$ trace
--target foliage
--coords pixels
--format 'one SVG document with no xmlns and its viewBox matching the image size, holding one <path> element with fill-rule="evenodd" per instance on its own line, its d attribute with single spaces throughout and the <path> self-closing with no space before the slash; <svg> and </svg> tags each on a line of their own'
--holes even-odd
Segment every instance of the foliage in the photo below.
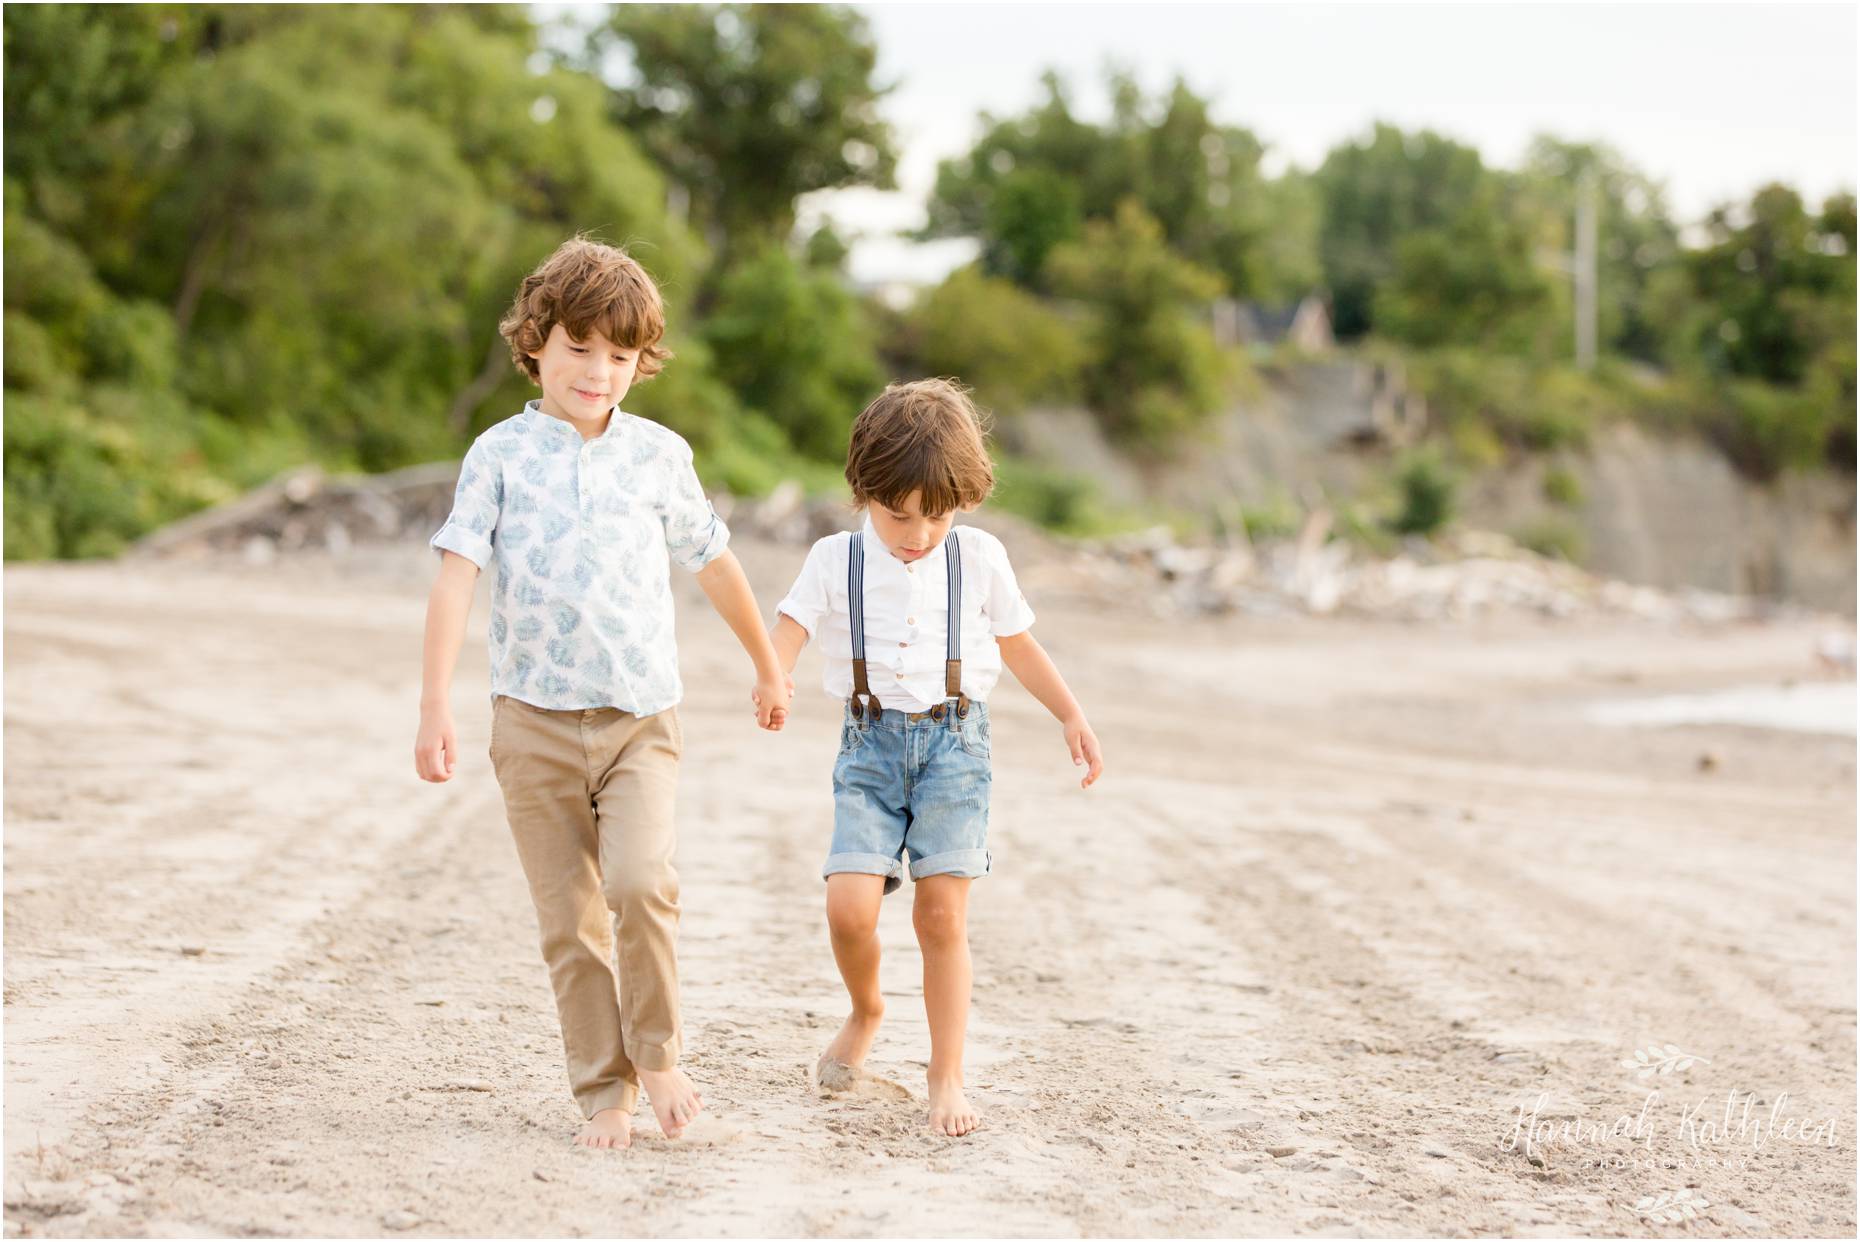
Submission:
<svg viewBox="0 0 1860 1242">
<path fill-rule="evenodd" d="M 1332 149 L 1313 177 L 1323 209 L 1319 245 L 1325 280 L 1332 294 L 1332 324 L 1340 337 L 1358 337 L 1376 325 L 1373 309 L 1377 291 L 1396 277 L 1401 241 L 1413 235 L 1446 230 L 1475 210 L 1488 174 L 1475 150 L 1430 131 L 1411 134 L 1379 122 L 1366 141 L 1348 142 Z"/>
<path fill-rule="evenodd" d="M 1459 483 L 1457 476 L 1436 453 L 1427 448 L 1409 453 L 1398 467 L 1395 480 L 1400 495 L 1399 508 L 1390 523 L 1391 529 L 1400 534 L 1432 535 L 1446 525 L 1453 515 Z"/>
<path fill-rule="evenodd" d="M 848 7 L 828 5 L 628 5 L 616 5 L 589 48 L 590 68 L 615 44 L 630 52 L 630 79 L 612 93 L 613 116 L 621 131 L 636 135 L 691 196 L 694 212 L 720 249 L 752 249 L 785 242 L 793 224 L 795 199 L 817 189 L 857 185 L 891 188 L 896 158 L 893 135 L 877 106 L 888 89 L 873 82 L 877 53 L 864 17 Z"/>
<path fill-rule="evenodd" d="M 1091 222 L 1082 241 L 1061 246 L 1050 261 L 1057 289 L 1089 306 L 1092 317 L 1084 382 L 1088 402 L 1113 437 L 1154 450 L 1168 447 L 1218 408 L 1232 365 L 1216 347 L 1210 331 L 1195 314 L 1218 289 L 1218 278 L 1177 256 L 1166 245 L 1159 225 L 1132 199 L 1118 208 L 1115 223 Z"/>
<path fill-rule="evenodd" d="M 1289 177 L 1271 182 L 1258 169 L 1266 147 L 1248 130 L 1215 123 L 1206 102 L 1179 79 L 1164 98 L 1147 99 L 1128 74 L 1112 73 L 1108 82 L 1115 108 L 1108 124 L 1095 125 L 1075 117 L 1059 76 L 1050 70 L 1042 78 L 1046 99 L 1019 117 L 982 116 L 984 133 L 968 154 L 940 165 L 924 236 L 977 236 L 987 271 L 1035 289 L 1046 287 L 1045 263 L 1058 246 L 1079 236 L 1084 222 L 1114 223 L 1124 199 L 1131 198 L 1156 221 L 1169 247 L 1182 258 L 1219 276 L 1217 288 L 1241 297 L 1286 301 L 1309 290 L 1319 277 L 1314 248 L 1317 203 Z"/>
<path fill-rule="evenodd" d="M 1077 393 L 1086 347 L 1076 326 L 1046 302 L 1032 296 L 1009 281 L 988 276 L 973 265 L 955 271 L 914 306 L 905 319 L 903 350 L 924 374 L 956 375 L 972 386 L 980 403 L 999 411 L 1015 412 L 1039 400 L 1063 400 Z"/>
<path fill-rule="evenodd" d="M 1546 470 L 1542 484 L 1543 496 L 1551 503 L 1567 508 L 1580 508 L 1584 499 L 1584 492 L 1580 481 L 1576 474 L 1566 466 L 1555 463 Z"/>
<path fill-rule="evenodd" d="M 702 327 L 705 340 L 714 354 L 716 370 L 744 405 L 768 416 L 802 453 L 824 458 L 842 455 L 853 418 L 883 385 L 870 332 L 857 303 L 832 273 L 802 266 L 780 248 L 769 247 L 739 264 L 722 278 L 714 311 Z"/>
</svg>

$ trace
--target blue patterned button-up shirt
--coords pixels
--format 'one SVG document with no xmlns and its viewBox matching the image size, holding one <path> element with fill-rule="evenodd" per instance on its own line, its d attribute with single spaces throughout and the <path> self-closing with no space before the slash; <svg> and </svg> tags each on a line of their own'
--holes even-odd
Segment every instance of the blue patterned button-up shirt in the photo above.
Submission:
<svg viewBox="0 0 1860 1242">
<path fill-rule="evenodd" d="M 688 444 L 672 430 L 614 408 L 606 432 L 586 442 L 572 424 L 544 413 L 533 400 L 519 413 L 479 435 L 464 458 L 452 512 L 430 545 L 468 558 L 482 570 L 496 561 L 489 634 L 492 696 L 507 695 L 551 710 L 615 707 L 643 716 L 674 706 L 682 697 L 675 641 L 670 561 L 696 572 L 724 551 L 730 534 L 699 486 Z"/>
</svg>

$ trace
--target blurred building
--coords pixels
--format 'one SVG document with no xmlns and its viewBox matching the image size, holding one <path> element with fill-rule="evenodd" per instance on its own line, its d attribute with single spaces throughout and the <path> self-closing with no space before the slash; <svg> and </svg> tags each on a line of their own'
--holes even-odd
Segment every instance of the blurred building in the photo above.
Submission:
<svg viewBox="0 0 1860 1242">
<path fill-rule="evenodd" d="M 1244 302 L 1232 299 L 1217 299 L 1213 306 L 1212 315 L 1216 340 L 1221 346 L 1245 345 L 1271 348 L 1284 343 L 1310 354 L 1326 353 L 1335 345 L 1329 315 L 1323 301 L 1315 295 L 1307 295 L 1297 302 L 1279 307 L 1270 307 L 1258 302 Z"/>
</svg>

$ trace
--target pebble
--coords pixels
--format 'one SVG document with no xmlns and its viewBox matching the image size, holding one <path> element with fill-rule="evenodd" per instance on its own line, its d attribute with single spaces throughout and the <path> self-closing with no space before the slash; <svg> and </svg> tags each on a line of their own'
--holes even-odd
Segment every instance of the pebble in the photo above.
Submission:
<svg viewBox="0 0 1860 1242">
<path fill-rule="evenodd" d="M 1294 1155 L 1299 1149 L 1295 1146 L 1273 1146 L 1266 1149 L 1267 1153 L 1275 1159 L 1281 1159 Z"/>
<path fill-rule="evenodd" d="M 382 1218 L 382 1223 L 385 1228 L 398 1231 L 410 1229 L 422 1223 L 422 1218 L 410 1211 L 404 1210 L 397 1210 L 386 1213 Z"/>
<path fill-rule="evenodd" d="M 445 1082 L 440 1089 L 448 1091 L 463 1091 L 488 1093 L 494 1091 L 494 1086 L 491 1082 L 481 1079 L 455 1079 Z"/>
</svg>

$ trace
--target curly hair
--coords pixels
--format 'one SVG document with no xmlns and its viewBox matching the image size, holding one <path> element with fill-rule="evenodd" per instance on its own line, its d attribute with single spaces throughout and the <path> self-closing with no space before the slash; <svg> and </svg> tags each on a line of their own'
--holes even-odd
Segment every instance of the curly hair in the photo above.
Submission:
<svg viewBox="0 0 1860 1242">
<path fill-rule="evenodd" d="M 871 503 L 897 507 L 914 491 L 919 491 L 921 512 L 934 517 L 979 505 L 992 493 L 995 483 L 993 465 L 985 444 L 983 419 L 963 386 L 952 379 L 935 378 L 890 385 L 859 414 L 852 428 L 845 472 L 856 506 Z"/>
<path fill-rule="evenodd" d="M 538 362 L 530 353 L 541 351 L 555 324 L 560 323 L 572 338 L 583 341 L 595 330 L 614 344 L 640 351 L 635 374 L 636 384 L 657 374 L 672 354 L 660 344 L 665 330 L 663 304 L 655 283 L 638 262 L 619 249 L 576 234 L 521 281 L 514 302 L 499 324 L 499 333 L 509 342 L 514 365 L 534 382 L 540 380 Z"/>
</svg>

